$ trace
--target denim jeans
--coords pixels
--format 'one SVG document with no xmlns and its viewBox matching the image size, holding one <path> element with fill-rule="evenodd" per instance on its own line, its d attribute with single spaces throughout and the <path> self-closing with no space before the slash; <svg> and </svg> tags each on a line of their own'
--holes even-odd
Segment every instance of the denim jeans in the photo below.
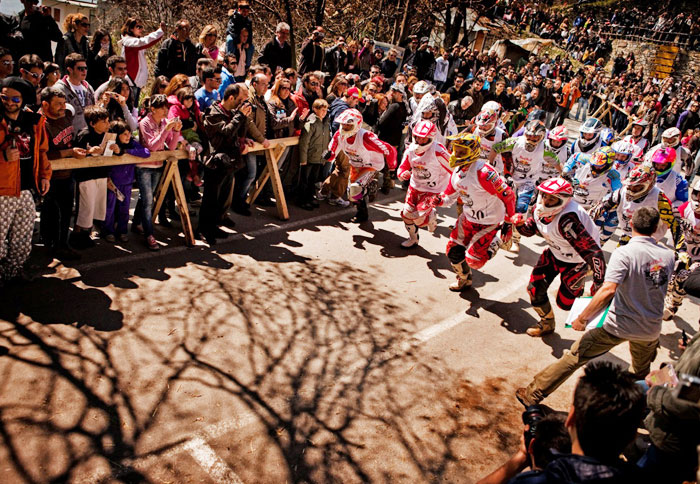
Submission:
<svg viewBox="0 0 700 484">
<path fill-rule="evenodd" d="M 247 198 L 247 194 L 249 190 L 256 178 L 257 170 L 257 155 L 252 153 L 246 155 L 244 158 L 246 165 L 244 173 L 238 172 L 236 175 L 237 182 L 234 186 L 233 202 L 234 206 L 243 204 Z M 239 182 L 242 178 L 243 182 Z"/>
<path fill-rule="evenodd" d="M 578 103 L 578 107 L 576 112 L 575 119 L 577 121 L 579 121 L 579 116 L 581 112 L 582 114 L 582 122 L 585 122 L 587 118 L 587 115 L 589 104 L 588 100 L 582 97 L 580 97 Z"/>
<path fill-rule="evenodd" d="M 522 188 L 517 190 L 516 213 L 526 213 L 529 207 L 531 199 L 535 191 L 534 187 L 528 189 Z"/>
<path fill-rule="evenodd" d="M 154 192 L 162 174 L 162 168 L 138 167 L 135 168 L 135 175 L 136 181 L 139 191 L 139 199 L 136 208 L 132 224 L 135 225 L 142 225 L 145 236 L 153 235 L 153 225 L 152 220 L 154 204 Z"/>
</svg>

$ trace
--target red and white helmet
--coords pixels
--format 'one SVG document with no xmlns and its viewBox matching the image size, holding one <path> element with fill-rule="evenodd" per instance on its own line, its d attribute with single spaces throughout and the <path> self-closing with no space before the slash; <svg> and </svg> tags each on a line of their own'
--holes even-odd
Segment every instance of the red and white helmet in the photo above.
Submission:
<svg viewBox="0 0 700 484">
<path fill-rule="evenodd" d="M 665 147 L 669 147 L 674 148 L 678 146 L 680 142 L 681 134 L 680 130 L 674 126 L 663 131 L 662 136 L 662 145 Z"/>
<path fill-rule="evenodd" d="M 656 183 L 657 176 L 651 163 L 645 162 L 632 169 L 625 181 L 626 190 L 626 199 L 629 201 L 634 201 L 644 197 L 653 189 Z"/>
<path fill-rule="evenodd" d="M 491 111 L 495 112 L 497 116 L 500 116 L 502 109 L 502 108 L 501 104 L 496 101 L 491 100 L 493 101 L 487 101 L 482 107 L 482 112 L 485 111 Z"/>
<path fill-rule="evenodd" d="M 430 121 L 426 120 L 422 120 L 414 125 L 412 132 L 414 142 L 416 146 L 414 151 L 419 155 L 427 151 L 432 144 L 437 134 L 437 127 Z"/>
<path fill-rule="evenodd" d="M 547 179 L 537 187 L 538 191 L 538 197 L 534 212 L 535 218 L 542 219 L 551 218 L 563 210 L 573 196 L 573 187 L 568 181 L 560 177 Z M 544 195 L 546 194 L 556 197 L 559 201 L 556 205 L 550 206 L 545 206 Z"/>
<path fill-rule="evenodd" d="M 336 118 L 336 122 L 340 125 L 340 135 L 345 138 L 349 138 L 355 135 L 359 130 L 362 124 L 363 120 L 362 114 L 356 109 L 352 108 L 344 111 Z"/>
<path fill-rule="evenodd" d="M 557 150 L 561 149 L 565 145 L 568 140 L 568 130 L 564 125 L 560 125 L 550 130 L 547 136 L 547 143 L 548 147 Z M 551 143 L 555 142 L 556 146 Z"/>
<path fill-rule="evenodd" d="M 496 111 L 489 109 L 482 109 L 482 111 L 476 116 L 475 123 L 479 131 L 479 135 L 488 136 L 495 130 L 498 119 L 498 114 Z"/>
</svg>

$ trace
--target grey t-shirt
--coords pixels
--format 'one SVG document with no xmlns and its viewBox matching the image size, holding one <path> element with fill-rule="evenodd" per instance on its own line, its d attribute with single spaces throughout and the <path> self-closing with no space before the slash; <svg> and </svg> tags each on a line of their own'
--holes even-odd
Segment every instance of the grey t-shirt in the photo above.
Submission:
<svg viewBox="0 0 700 484">
<path fill-rule="evenodd" d="M 630 340 L 653 341 L 660 336 L 665 295 L 674 266 L 674 252 L 659 245 L 651 237 L 635 236 L 624 246 L 613 251 L 605 276 L 605 281 L 619 284 L 603 326 L 605 330 L 616 336 Z"/>
</svg>

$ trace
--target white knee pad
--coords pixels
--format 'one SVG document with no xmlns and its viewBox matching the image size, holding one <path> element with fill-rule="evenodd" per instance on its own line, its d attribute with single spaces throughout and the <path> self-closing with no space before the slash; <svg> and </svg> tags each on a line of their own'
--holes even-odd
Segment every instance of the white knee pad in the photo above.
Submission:
<svg viewBox="0 0 700 484">
<path fill-rule="evenodd" d="M 364 188 L 360 184 L 356 183 L 351 183 L 348 188 L 348 194 L 350 201 L 359 202 L 363 197 Z"/>
</svg>

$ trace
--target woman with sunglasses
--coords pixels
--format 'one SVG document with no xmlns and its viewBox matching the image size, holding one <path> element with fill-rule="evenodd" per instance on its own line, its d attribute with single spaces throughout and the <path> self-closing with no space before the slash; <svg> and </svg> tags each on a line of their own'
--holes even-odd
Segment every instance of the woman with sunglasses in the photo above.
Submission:
<svg viewBox="0 0 700 484">
<path fill-rule="evenodd" d="M 67 15 L 64 21 L 64 29 L 66 32 L 56 47 L 55 61 L 61 68 L 63 75 L 67 74 L 64 64 L 66 56 L 75 53 L 81 54 L 86 60 L 88 57 L 88 37 L 90 26 L 88 18 L 84 15 L 80 13 Z"/>
<path fill-rule="evenodd" d="M 218 36 L 218 31 L 215 25 L 206 25 L 202 30 L 198 40 L 199 42 L 196 46 L 198 52 L 201 57 L 205 57 L 215 61 L 218 59 L 220 50 L 217 44 Z"/>
<path fill-rule="evenodd" d="M 144 26 L 142 21 L 137 18 L 129 17 L 122 27 L 121 31 L 122 37 L 118 44 L 121 46 L 121 55 L 126 59 L 128 76 L 133 82 L 136 87 L 135 98 L 138 99 L 140 91 L 146 84 L 148 79 L 149 73 L 148 66 L 145 55 L 146 49 L 152 46 L 162 39 L 166 27 L 165 22 L 161 22 L 159 29 L 147 35 L 144 35 Z"/>
</svg>

